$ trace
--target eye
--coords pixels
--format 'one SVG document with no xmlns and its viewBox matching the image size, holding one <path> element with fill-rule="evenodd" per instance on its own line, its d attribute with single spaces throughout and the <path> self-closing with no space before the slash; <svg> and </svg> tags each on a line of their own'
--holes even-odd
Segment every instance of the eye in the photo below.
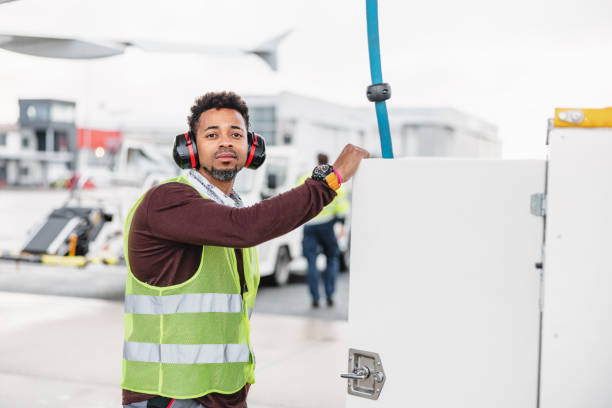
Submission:
<svg viewBox="0 0 612 408">
<path fill-rule="evenodd" d="M 244 136 L 243 135 L 239 133 L 235 133 L 232 135 L 236 138 L 240 138 Z"/>
<path fill-rule="evenodd" d="M 211 139 L 216 137 L 216 133 L 209 133 L 205 135 L 205 138 Z"/>
</svg>

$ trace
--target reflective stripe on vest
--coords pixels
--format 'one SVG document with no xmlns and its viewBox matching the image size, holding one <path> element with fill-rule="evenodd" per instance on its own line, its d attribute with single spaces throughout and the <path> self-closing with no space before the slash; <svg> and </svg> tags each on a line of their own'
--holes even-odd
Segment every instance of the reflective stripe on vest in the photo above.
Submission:
<svg viewBox="0 0 612 408">
<path fill-rule="evenodd" d="M 131 342 L 124 342 L 124 356 L 125 360 L 154 363 L 179 364 L 206 364 L 229 363 L 249 362 L 250 356 L 250 352 L 248 344 L 199 344 L 195 345 L 187 344 L 163 344 Z"/>
<path fill-rule="evenodd" d="M 135 314 L 147 314 L 160 315 L 182 313 L 205 313 L 209 312 L 226 313 L 243 313 L 242 295 L 238 294 L 204 293 L 202 294 L 184 294 L 161 296 L 139 295 L 125 295 L 125 312 Z"/>
<path fill-rule="evenodd" d="M 194 399 L 172 399 L 168 407 L 175 408 L 206 408 Z M 123 408 L 147 408 L 149 400 L 145 400 L 147 401 L 143 401 L 132 403 L 127 405 L 123 405 Z"/>
</svg>

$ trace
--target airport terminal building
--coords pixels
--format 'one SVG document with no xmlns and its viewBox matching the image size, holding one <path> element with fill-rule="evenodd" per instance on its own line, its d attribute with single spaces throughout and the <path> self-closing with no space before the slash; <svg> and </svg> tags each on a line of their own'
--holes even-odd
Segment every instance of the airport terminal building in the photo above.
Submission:
<svg viewBox="0 0 612 408">
<path fill-rule="evenodd" d="M 19 103 L 19 119 L 17 124 L 0 126 L 0 186 L 13 185 L 31 186 L 36 185 L 46 185 L 57 174 L 75 169 L 76 149 L 75 102 L 46 99 L 21 99 Z"/>
</svg>

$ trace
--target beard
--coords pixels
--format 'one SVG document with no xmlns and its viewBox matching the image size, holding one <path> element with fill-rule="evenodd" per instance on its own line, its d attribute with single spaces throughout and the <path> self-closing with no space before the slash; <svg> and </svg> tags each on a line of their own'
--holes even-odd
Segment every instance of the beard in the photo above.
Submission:
<svg viewBox="0 0 612 408">
<path fill-rule="evenodd" d="M 234 169 L 220 170 L 215 168 L 214 166 L 209 169 L 204 166 L 201 166 L 203 170 L 212 176 L 215 180 L 222 181 L 229 181 L 235 178 L 239 170 L 237 165 Z"/>
</svg>

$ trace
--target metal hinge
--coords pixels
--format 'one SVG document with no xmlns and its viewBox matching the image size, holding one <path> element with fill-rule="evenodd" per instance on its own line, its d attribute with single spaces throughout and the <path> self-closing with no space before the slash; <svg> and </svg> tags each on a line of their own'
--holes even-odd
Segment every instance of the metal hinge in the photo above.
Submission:
<svg viewBox="0 0 612 408">
<path fill-rule="evenodd" d="M 546 194 L 542 193 L 531 194 L 531 198 L 530 211 L 532 215 L 538 216 L 542 216 L 542 217 L 546 216 Z"/>
</svg>

